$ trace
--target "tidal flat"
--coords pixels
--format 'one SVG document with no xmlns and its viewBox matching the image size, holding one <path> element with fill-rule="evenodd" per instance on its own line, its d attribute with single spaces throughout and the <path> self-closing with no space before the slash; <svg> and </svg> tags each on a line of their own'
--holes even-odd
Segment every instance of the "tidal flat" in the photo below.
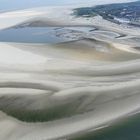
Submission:
<svg viewBox="0 0 140 140">
<path fill-rule="evenodd" d="M 34 8 L 0 13 L 0 99 L 0 139 L 3 140 L 76 140 L 116 140 L 120 139 L 127 140 L 139 140 L 140 136 L 138 132 L 139 127 L 140 95 L 140 53 L 139 49 L 140 41 L 140 31 L 139 27 L 123 24 L 119 25 L 105 19 L 100 15 L 93 17 L 76 17 L 73 12 L 77 5 L 69 6 L 57 6 Z"/>
</svg>

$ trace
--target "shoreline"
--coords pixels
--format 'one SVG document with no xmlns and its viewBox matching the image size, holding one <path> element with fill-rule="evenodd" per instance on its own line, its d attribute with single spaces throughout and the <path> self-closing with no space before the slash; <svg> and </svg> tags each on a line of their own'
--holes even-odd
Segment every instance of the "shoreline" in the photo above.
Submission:
<svg viewBox="0 0 140 140">
<path fill-rule="evenodd" d="M 25 27 L 29 27 L 30 23 L 36 23 L 36 26 L 62 26 L 65 30 L 53 32 L 61 37 L 78 38 L 79 36 L 84 38 L 56 44 L 40 43 L 24 43 L 0 42 L 0 124 L 0 128 L 2 131 L 0 134 L 0 139 L 5 140 L 36 140 L 46 140 L 71 139 L 86 133 L 90 131 L 94 133 L 99 129 L 103 129 L 114 124 L 122 121 L 127 118 L 130 114 L 134 114 L 138 112 L 140 108 L 140 52 L 135 49 L 140 43 L 134 39 L 140 37 L 140 33 L 136 28 L 131 29 L 122 27 L 107 21 L 98 16 L 92 19 L 75 18 L 71 14 L 73 9 L 66 7 L 64 8 L 60 7 L 50 8 L 43 7 L 45 8 L 36 8 L 0 14 L 0 27 L 2 30 L 10 28 L 16 25 L 21 25 L 25 22 Z M 73 33 L 73 29 L 70 29 L 71 25 L 73 27 L 95 27 L 100 29 L 95 31 L 87 32 L 87 30 L 78 29 Z M 65 29 L 65 25 L 69 25 L 69 29 Z"/>
</svg>

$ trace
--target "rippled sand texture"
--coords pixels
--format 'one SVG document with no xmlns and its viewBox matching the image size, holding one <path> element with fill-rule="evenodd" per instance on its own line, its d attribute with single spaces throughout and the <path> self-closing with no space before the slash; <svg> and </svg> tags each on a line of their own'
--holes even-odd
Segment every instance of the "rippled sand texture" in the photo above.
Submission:
<svg viewBox="0 0 140 140">
<path fill-rule="evenodd" d="M 112 125 L 117 121 L 121 120 L 133 113 L 139 111 L 140 105 L 140 62 L 139 41 L 140 33 L 139 29 L 126 29 L 122 30 L 119 26 L 115 25 L 111 26 L 109 22 L 104 24 L 104 30 L 102 26 L 92 26 L 89 20 L 79 24 L 78 19 L 73 19 L 72 23 L 68 22 L 66 25 L 62 20 L 59 24 L 55 20 L 53 22 L 56 27 L 60 27 L 56 32 L 56 30 L 52 33 L 63 38 L 68 38 L 68 40 L 57 44 L 52 44 L 16 43 L 0 43 L 0 140 L 60 140 L 71 139 L 83 135 L 89 132 L 93 132 L 97 129 L 103 128 L 107 126 Z M 52 26 L 52 19 L 46 19 L 42 22 L 40 18 L 38 24 L 29 24 L 26 20 L 31 18 L 33 16 L 34 10 L 29 10 L 24 12 L 6 13 L 7 19 L 4 14 L 0 14 L 0 20 L 3 19 L 2 23 L 8 21 L 8 14 L 11 18 L 11 23 L 3 24 L 3 28 L 8 28 L 15 25 L 19 27 L 20 22 L 25 26 Z M 90 27 L 92 30 L 78 28 L 82 24 L 82 27 Z M 36 15 L 41 14 L 41 10 L 36 10 Z M 37 17 L 31 20 L 32 23 L 36 22 Z M 69 27 L 74 25 L 77 29 L 71 28 Z M 54 14 L 54 19 L 58 16 Z"/>
</svg>

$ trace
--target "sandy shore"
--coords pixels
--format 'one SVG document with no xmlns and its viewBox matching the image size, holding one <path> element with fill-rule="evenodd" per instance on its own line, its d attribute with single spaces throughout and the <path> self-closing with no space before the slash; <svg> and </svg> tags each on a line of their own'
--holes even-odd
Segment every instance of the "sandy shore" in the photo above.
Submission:
<svg viewBox="0 0 140 140">
<path fill-rule="evenodd" d="M 54 140 L 69 139 L 78 135 L 85 134 L 104 127 L 111 125 L 117 121 L 123 120 L 131 114 L 139 110 L 140 106 L 140 52 L 134 48 L 138 46 L 139 42 L 134 41 L 133 37 L 139 37 L 140 31 L 134 28 L 124 28 L 97 17 L 91 20 L 76 18 L 71 15 L 71 8 L 54 7 L 56 8 L 49 7 L 51 8 L 41 8 L 0 14 L 0 29 L 10 28 L 10 27 L 22 25 L 29 27 L 34 26 L 73 26 L 94 26 L 100 30 L 93 32 L 91 38 L 91 34 L 87 35 L 87 32 L 83 31 L 79 35 L 86 37 L 83 39 L 78 39 L 53 45 L 49 44 L 19 43 L 14 43 L 0 42 L 0 49 L 0 117 L 0 139 L 5 140 Z M 125 34 L 126 36 L 120 39 L 116 38 L 121 34 Z M 57 10 L 61 11 L 56 14 Z M 66 36 L 63 31 L 63 36 Z"/>
</svg>

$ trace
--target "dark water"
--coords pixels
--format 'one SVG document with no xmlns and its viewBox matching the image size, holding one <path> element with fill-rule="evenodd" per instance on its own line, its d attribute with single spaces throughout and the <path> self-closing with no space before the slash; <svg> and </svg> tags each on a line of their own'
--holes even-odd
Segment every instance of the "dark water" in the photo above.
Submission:
<svg viewBox="0 0 140 140">
<path fill-rule="evenodd" d="M 133 116 L 132 116 L 128 118 L 127 118 L 124 120 L 115 124 L 112 125 L 114 126 L 107 127 L 100 130 L 97 130 L 94 134 L 93 132 L 83 135 L 83 136 L 72 139 L 73 140 L 140 140 L 140 114 L 138 114 Z"/>
</svg>

